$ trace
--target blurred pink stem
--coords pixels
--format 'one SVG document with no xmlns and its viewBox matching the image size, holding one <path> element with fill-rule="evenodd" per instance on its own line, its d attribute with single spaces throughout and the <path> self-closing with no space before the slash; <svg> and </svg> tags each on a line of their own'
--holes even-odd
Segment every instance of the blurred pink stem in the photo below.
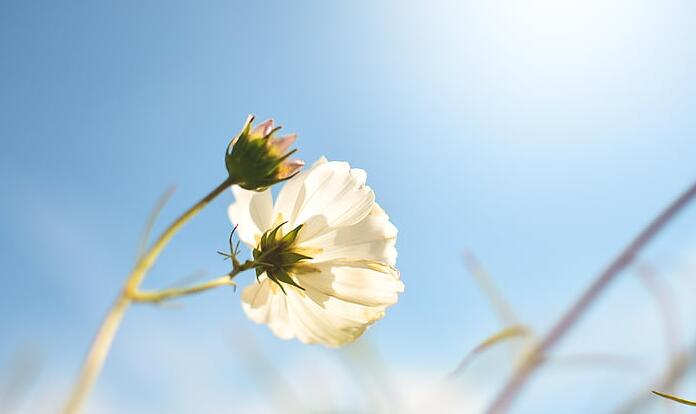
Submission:
<svg viewBox="0 0 696 414">
<path fill-rule="evenodd" d="M 553 327 L 549 332 L 529 354 L 525 361 L 510 379 L 486 412 L 490 414 L 500 414 L 507 411 L 538 366 L 543 357 L 574 327 L 578 320 L 608 286 L 626 267 L 632 263 L 639 252 L 683 209 L 696 197 L 696 181 L 665 210 L 648 225 L 599 276 L 595 281 L 582 295 L 578 300 Z"/>
</svg>

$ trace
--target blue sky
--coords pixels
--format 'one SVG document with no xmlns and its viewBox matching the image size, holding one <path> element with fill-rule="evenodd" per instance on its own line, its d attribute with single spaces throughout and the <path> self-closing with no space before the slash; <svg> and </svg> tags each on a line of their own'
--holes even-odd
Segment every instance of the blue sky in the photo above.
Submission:
<svg viewBox="0 0 696 414">
<path fill-rule="evenodd" d="M 159 222 L 158 230 L 224 178 L 223 150 L 249 113 L 275 120 L 299 135 L 300 156 L 311 162 L 322 155 L 366 169 L 370 186 L 399 229 L 399 265 L 407 292 L 367 334 L 363 345 L 338 352 L 279 340 L 244 318 L 237 293 L 225 289 L 182 301 L 174 308 L 137 307 L 128 313 L 88 412 L 221 412 L 269 412 L 276 408 L 266 397 L 280 388 L 258 365 L 247 362 L 258 349 L 299 395 L 301 411 L 324 408 L 324 403 L 349 411 L 368 403 L 360 384 L 388 382 L 370 368 L 366 379 L 349 373 L 363 366 L 350 359 L 368 345 L 379 354 L 386 374 L 405 390 L 435 385 L 467 351 L 501 327 L 464 267 L 461 252 L 471 249 L 493 276 L 520 317 L 543 332 L 620 249 L 668 203 L 696 179 L 696 97 L 695 6 L 688 2 L 530 0 L 481 2 L 166 2 L 3 2 L 0 6 L 0 136 L 4 147 L 0 154 L 0 255 L 4 293 L 0 306 L 0 366 L 8 366 L 28 349 L 39 358 L 41 371 L 20 408 L 27 412 L 56 412 L 97 326 L 132 265 L 143 224 L 158 197 L 170 186 L 177 187 Z M 641 370 L 627 371 L 605 366 L 544 370 L 516 407 L 517 413 L 606 412 L 650 381 L 664 368 L 665 357 L 659 313 L 633 272 L 627 272 L 559 350 L 559 354 L 597 353 L 626 355 L 641 361 Z M 215 251 L 224 247 L 230 227 L 225 211 L 233 196 L 225 194 L 178 234 L 145 283 L 149 287 L 165 286 L 203 269 L 210 277 L 227 270 Z M 696 289 L 696 206 L 679 217 L 643 255 L 676 297 L 685 342 L 694 335 L 693 294 Z M 456 399 L 485 400 L 505 374 L 506 356 L 494 351 L 451 390 Z"/>
</svg>

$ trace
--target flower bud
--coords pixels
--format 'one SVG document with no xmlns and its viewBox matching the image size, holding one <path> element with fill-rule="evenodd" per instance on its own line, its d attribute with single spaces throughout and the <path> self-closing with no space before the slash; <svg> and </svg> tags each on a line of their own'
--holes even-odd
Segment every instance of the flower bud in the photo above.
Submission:
<svg viewBox="0 0 696 414">
<path fill-rule="evenodd" d="M 268 120 L 252 128 L 253 114 L 249 116 L 240 134 L 233 139 L 228 146 L 225 158 L 226 167 L 230 177 L 234 183 L 247 190 L 262 191 L 274 184 L 288 179 L 297 174 L 304 164 L 302 160 L 288 158 L 297 150 L 288 150 L 297 138 L 297 134 L 290 134 L 285 136 L 275 137 L 275 134 L 281 127 L 274 127 L 272 120 Z"/>
</svg>

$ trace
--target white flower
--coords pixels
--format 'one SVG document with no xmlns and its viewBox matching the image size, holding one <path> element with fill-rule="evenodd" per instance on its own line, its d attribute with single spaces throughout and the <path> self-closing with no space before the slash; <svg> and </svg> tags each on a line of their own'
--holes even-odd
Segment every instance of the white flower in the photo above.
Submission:
<svg viewBox="0 0 696 414">
<path fill-rule="evenodd" d="M 328 161 L 323 157 L 309 169 L 289 180 L 280 191 L 274 206 L 270 190 L 255 192 L 233 186 L 236 201 L 229 208 L 229 217 L 237 225 L 239 238 L 252 248 L 256 259 L 268 263 L 268 267 L 257 270 L 257 282 L 242 291 L 242 307 L 254 322 L 267 324 L 274 334 L 284 339 L 297 338 L 303 342 L 337 346 L 354 341 L 374 322 L 384 316 L 385 309 L 396 302 L 404 287 L 395 266 L 397 253 L 395 247 L 397 230 L 383 210 L 375 203 L 373 190 L 365 185 L 366 173 L 359 169 L 353 169 L 345 162 Z"/>
</svg>

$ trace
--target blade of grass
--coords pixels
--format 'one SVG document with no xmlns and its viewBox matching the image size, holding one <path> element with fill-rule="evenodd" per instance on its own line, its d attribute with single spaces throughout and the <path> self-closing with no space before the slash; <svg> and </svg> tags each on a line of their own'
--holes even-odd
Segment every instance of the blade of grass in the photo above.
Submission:
<svg viewBox="0 0 696 414">
<path fill-rule="evenodd" d="M 0 412 L 7 414 L 13 413 L 19 410 L 20 405 L 27 399 L 30 389 L 36 381 L 43 364 L 39 350 L 34 346 L 30 346 L 19 350 L 14 354 L 8 367 L 1 371 L 6 378 L 0 384 Z"/>
<path fill-rule="evenodd" d="M 660 281 L 654 268 L 646 263 L 640 263 L 637 268 L 637 274 L 645 286 L 647 291 L 653 296 L 660 312 L 663 321 L 665 340 L 665 344 L 668 352 L 673 356 L 677 354 L 681 340 L 679 330 L 678 312 L 674 305 L 675 302 L 673 296 L 665 284 Z"/>
<path fill-rule="evenodd" d="M 307 409 L 297 395 L 292 385 L 285 377 L 281 371 L 277 368 L 253 335 L 240 323 L 235 329 L 234 333 L 230 335 L 229 344 L 230 348 L 234 350 L 236 355 L 242 355 L 239 359 L 243 365 L 252 382 L 256 383 L 265 393 L 267 402 L 275 408 L 273 412 L 278 412 L 298 414 L 307 412 Z"/>
<path fill-rule="evenodd" d="M 584 368 L 589 366 L 608 367 L 612 366 L 619 369 L 634 371 L 638 371 L 645 368 L 639 359 L 612 354 L 589 353 L 585 354 L 573 354 L 558 356 L 541 361 L 547 366 L 562 367 L 566 368 L 573 366 Z"/>
<path fill-rule="evenodd" d="M 377 348 L 366 337 L 344 348 L 337 354 L 340 360 L 363 390 L 368 407 L 366 412 L 405 412 L 402 404 L 403 398 L 395 381 L 384 363 L 384 359 Z"/>
<path fill-rule="evenodd" d="M 165 191 L 158 199 L 149 216 L 144 227 L 139 243 L 137 251 L 137 258 L 140 258 L 145 251 L 152 231 L 164 207 L 177 189 L 173 186 Z"/>
<path fill-rule="evenodd" d="M 530 333 L 529 329 L 525 326 L 521 325 L 517 325 L 506 328 L 487 338 L 467 354 L 458 365 L 448 376 L 449 379 L 453 379 L 462 374 L 472 361 L 479 355 L 489 349 L 502 342 L 529 335 Z"/>
<path fill-rule="evenodd" d="M 520 325 L 519 319 L 513 309 L 506 300 L 500 289 L 498 288 L 490 274 L 483 268 L 477 258 L 472 251 L 466 250 L 463 255 L 465 266 L 481 291 L 490 303 L 503 326 L 513 326 Z"/>
<path fill-rule="evenodd" d="M 490 414 L 498 414 L 506 412 L 538 367 L 540 361 L 574 327 L 580 318 L 607 288 L 635 259 L 640 252 L 687 206 L 696 198 L 696 181 L 690 187 L 675 200 L 642 231 L 624 249 L 595 280 L 589 287 L 552 328 L 536 347 L 529 354 L 526 360 L 508 381 L 486 412 Z"/>
<path fill-rule="evenodd" d="M 676 402 L 687 405 L 692 406 L 696 406 L 696 401 L 693 401 L 689 400 L 669 394 L 656 391 L 653 390 L 652 393 L 656 395 Z"/>
</svg>

